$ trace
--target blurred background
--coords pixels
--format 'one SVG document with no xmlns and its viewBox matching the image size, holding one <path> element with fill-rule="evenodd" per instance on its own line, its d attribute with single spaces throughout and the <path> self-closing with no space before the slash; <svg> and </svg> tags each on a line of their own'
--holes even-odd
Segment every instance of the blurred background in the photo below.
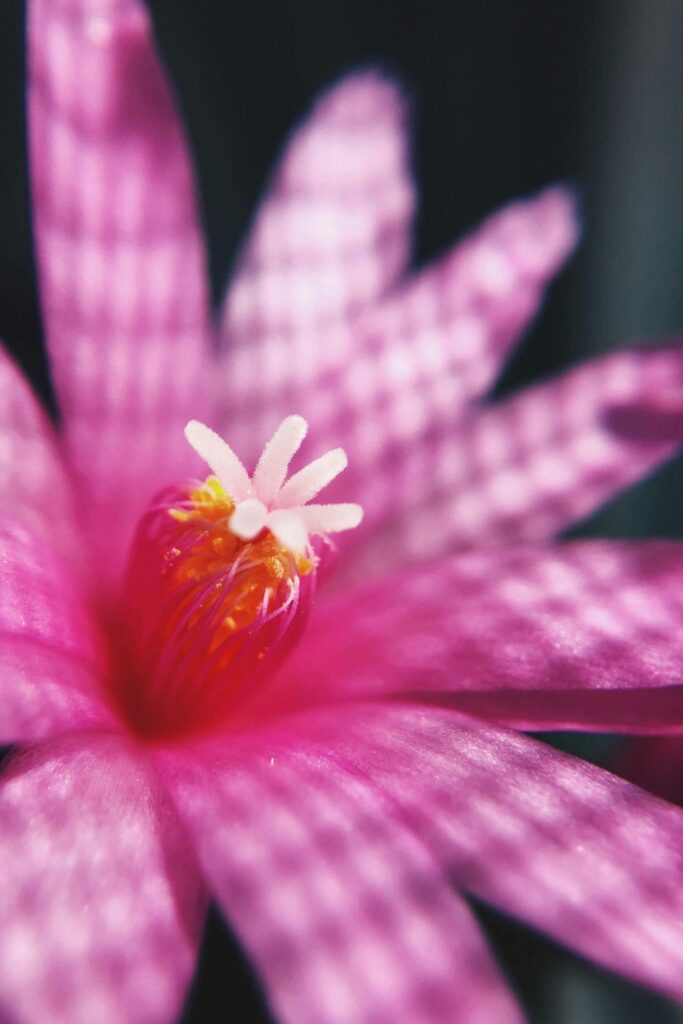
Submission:
<svg viewBox="0 0 683 1024">
<path fill-rule="evenodd" d="M 621 344 L 683 331 L 683 116 L 683 4 L 678 0 L 480 0 L 470 3 L 448 0 L 268 0 L 248 6 L 205 0 L 149 0 L 160 45 L 176 86 L 195 151 L 210 255 L 214 299 L 218 301 L 268 175 L 289 132 L 319 90 L 353 66 L 377 63 L 401 76 L 412 98 L 414 115 L 413 162 L 421 198 L 415 238 L 415 265 L 426 263 L 496 206 L 559 179 L 575 185 L 581 197 L 585 234 L 577 256 L 552 289 L 549 301 L 499 385 L 501 393 L 578 360 Z M 4 0 L 0 8 L 0 334 L 50 404 L 51 396 L 43 353 L 30 230 L 24 124 L 24 6 L 21 0 Z M 611 1021 L 660 1024 L 683 1021 L 682 1009 L 594 968 L 485 908 L 476 910 L 532 1021 L 544 1024 L 596 1024 Z M 208 929 L 201 969 L 186 1010 L 185 1022 L 225 1021 L 227 1007 L 245 1006 L 233 1018 L 244 1024 L 269 1020 L 258 987 L 231 936 L 214 913 Z M 683 536 L 683 469 L 680 464 L 663 469 L 574 532 L 620 536 Z M 566 736 L 542 738 L 608 766 L 620 755 L 616 739 Z"/>
</svg>

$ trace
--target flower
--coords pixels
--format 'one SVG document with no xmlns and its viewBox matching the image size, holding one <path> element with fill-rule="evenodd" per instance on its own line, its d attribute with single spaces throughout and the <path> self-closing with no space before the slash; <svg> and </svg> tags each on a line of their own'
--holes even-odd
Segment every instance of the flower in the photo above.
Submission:
<svg viewBox="0 0 683 1024">
<path fill-rule="evenodd" d="M 373 72 L 352 75 L 324 97 L 291 142 L 252 230 L 222 315 L 220 353 L 212 355 L 201 242 L 188 157 L 171 94 L 152 47 L 147 16 L 137 0 L 33 0 L 29 7 L 30 143 L 38 263 L 49 354 L 64 422 L 57 438 L 9 358 L 0 359 L 3 514 L 0 545 L 2 736 L 20 746 L 6 767 L 0 792 L 0 999 L 6 1019 L 165 1022 L 177 1016 L 193 967 L 209 893 L 219 902 L 261 974 L 275 1015 L 295 1022 L 516 1021 L 521 1015 L 456 887 L 491 902 L 603 964 L 679 997 L 683 994 L 683 812 L 615 777 L 527 738 L 515 728 L 585 728 L 662 733 L 681 731 L 682 548 L 675 543 L 553 542 L 554 535 L 675 451 L 680 432 L 682 352 L 674 347 L 616 353 L 495 405 L 480 401 L 574 241 L 575 223 L 569 197 L 558 188 L 502 210 L 432 268 L 405 278 L 412 193 L 405 166 L 402 102 L 392 84 Z M 214 539 L 234 581 L 238 545 L 270 543 L 252 571 L 281 571 L 296 590 L 314 577 L 290 535 L 240 526 L 239 499 L 193 478 L 201 467 L 181 432 L 196 416 L 213 425 L 251 467 L 264 440 L 297 409 L 310 421 L 313 456 L 341 440 L 350 457 L 343 490 L 331 482 L 332 497 L 357 497 L 366 511 L 362 526 L 338 539 L 338 568 L 314 606 L 304 639 L 275 669 L 261 640 L 272 619 L 247 596 L 241 606 L 253 643 L 212 603 L 183 607 L 175 571 L 188 552 L 157 543 L 167 530 L 200 546 Z M 214 607 L 233 685 L 237 662 L 248 665 L 230 708 L 205 702 Z M 281 481 L 250 484 L 269 522 Z M 180 695 L 203 706 L 199 721 L 166 714 Z M 218 505 L 216 538 L 192 514 Z M 160 601 L 135 601 L 165 579 Z M 201 586 L 205 563 L 180 582 Z"/>
</svg>

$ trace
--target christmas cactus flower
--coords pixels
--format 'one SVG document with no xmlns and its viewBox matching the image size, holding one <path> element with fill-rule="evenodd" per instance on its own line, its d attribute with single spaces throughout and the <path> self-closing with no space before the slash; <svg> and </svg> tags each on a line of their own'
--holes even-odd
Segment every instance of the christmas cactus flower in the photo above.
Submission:
<svg viewBox="0 0 683 1024">
<path fill-rule="evenodd" d="M 178 1018 L 192 973 L 209 897 L 217 901 L 256 967 L 275 1018 L 297 1024 L 512 1022 L 522 1017 L 460 892 L 475 894 L 599 963 L 677 997 L 683 996 L 683 812 L 614 776 L 532 740 L 521 729 L 575 728 L 665 734 L 683 727 L 683 548 L 676 543 L 555 542 L 559 532 L 674 452 L 681 433 L 683 353 L 674 347 L 615 353 L 495 404 L 482 401 L 575 240 L 575 220 L 570 197 L 558 188 L 508 206 L 417 277 L 406 273 L 413 194 L 406 167 L 403 101 L 391 82 L 371 72 L 352 75 L 323 97 L 293 137 L 253 225 L 215 332 L 210 328 L 201 237 L 185 138 L 139 0 L 32 0 L 29 5 L 30 151 L 38 266 L 48 349 L 63 422 L 57 436 L 7 355 L 1 356 L 0 725 L 3 742 L 15 744 L 0 786 L 0 1000 L 2 1020 L 167 1022 Z M 307 466 L 289 468 L 308 425 Z"/>
</svg>

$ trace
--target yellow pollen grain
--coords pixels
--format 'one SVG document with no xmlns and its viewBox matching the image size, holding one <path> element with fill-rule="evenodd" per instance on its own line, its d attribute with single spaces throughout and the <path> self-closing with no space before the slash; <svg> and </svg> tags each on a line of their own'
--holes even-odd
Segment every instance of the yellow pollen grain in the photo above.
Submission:
<svg viewBox="0 0 683 1024">
<path fill-rule="evenodd" d="M 183 555 L 177 544 L 167 551 L 165 557 L 169 574 L 168 584 L 181 587 L 190 582 L 200 584 L 214 575 L 218 578 L 187 623 L 190 630 L 205 614 L 210 614 L 214 624 L 209 654 L 213 652 L 230 636 L 247 627 L 255 620 L 264 603 L 268 606 L 287 581 L 311 573 L 314 561 L 285 548 L 269 530 L 265 529 L 254 539 L 246 541 L 233 534 L 228 525 L 235 504 L 215 477 L 209 477 L 201 486 L 188 495 L 188 507 L 168 509 L 169 516 L 178 523 L 180 539 L 187 531 L 195 540 Z M 222 575 L 239 559 L 248 567 L 237 578 L 229 580 Z M 191 600 L 190 596 L 178 606 L 178 616 Z M 220 605 L 226 608 L 225 614 L 221 616 Z"/>
</svg>

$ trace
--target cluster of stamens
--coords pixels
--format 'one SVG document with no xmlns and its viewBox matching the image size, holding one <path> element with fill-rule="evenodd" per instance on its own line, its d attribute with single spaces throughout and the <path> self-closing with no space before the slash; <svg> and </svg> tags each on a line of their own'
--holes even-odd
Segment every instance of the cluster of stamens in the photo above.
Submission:
<svg viewBox="0 0 683 1024">
<path fill-rule="evenodd" d="M 304 438 L 307 424 L 299 417 L 288 417 L 268 443 L 252 478 L 223 440 L 206 427 L 193 421 L 186 429 L 188 439 L 214 472 L 203 482 L 197 481 L 162 492 L 141 522 L 133 545 L 120 617 L 120 643 L 125 646 L 126 672 L 121 674 L 121 697 L 126 715 L 140 734 L 159 737 L 201 729 L 229 715 L 243 698 L 245 685 L 252 693 L 264 671 L 271 672 L 300 637 L 313 596 L 326 533 L 355 526 L 362 516 L 359 506 L 307 504 L 347 463 L 339 448 L 306 467 L 285 483 L 289 462 Z"/>
</svg>

